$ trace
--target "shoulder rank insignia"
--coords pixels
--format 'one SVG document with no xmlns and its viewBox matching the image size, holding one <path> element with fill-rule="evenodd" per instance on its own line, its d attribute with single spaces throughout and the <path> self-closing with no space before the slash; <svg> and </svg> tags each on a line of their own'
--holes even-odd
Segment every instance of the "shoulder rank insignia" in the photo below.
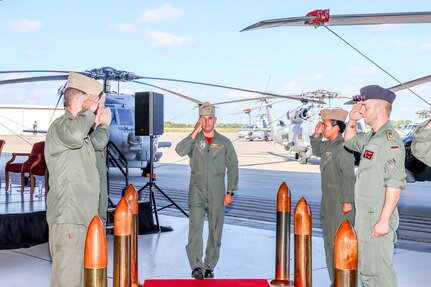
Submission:
<svg viewBox="0 0 431 287">
<path fill-rule="evenodd" d="M 386 132 L 387 139 L 391 141 L 394 140 L 395 140 L 395 136 L 393 132 L 389 130 Z"/>
<path fill-rule="evenodd" d="M 363 155 L 364 158 L 368 159 L 372 159 L 374 152 L 373 152 L 369 150 L 365 150 L 364 154 Z"/>
</svg>

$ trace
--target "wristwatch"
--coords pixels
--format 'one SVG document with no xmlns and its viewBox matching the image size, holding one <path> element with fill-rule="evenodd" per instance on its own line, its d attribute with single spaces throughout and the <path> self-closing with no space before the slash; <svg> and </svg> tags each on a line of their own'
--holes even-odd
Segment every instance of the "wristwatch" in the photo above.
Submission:
<svg viewBox="0 0 431 287">
<path fill-rule="evenodd" d="M 227 194 L 231 195 L 229 196 L 234 196 L 234 192 L 227 191 Z"/>
</svg>

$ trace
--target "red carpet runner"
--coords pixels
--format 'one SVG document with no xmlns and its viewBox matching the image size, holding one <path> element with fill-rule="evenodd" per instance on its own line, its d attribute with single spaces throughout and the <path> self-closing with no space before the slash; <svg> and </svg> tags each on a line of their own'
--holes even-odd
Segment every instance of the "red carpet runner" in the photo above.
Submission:
<svg viewBox="0 0 431 287">
<path fill-rule="evenodd" d="M 188 279 L 179 279 L 175 280 L 169 279 L 162 279 L 158 280 L 145 280 L 143 287 L 269 287 L 270 285 L 266 279 L 208 279 L 204 280 Z"/>
</svg>

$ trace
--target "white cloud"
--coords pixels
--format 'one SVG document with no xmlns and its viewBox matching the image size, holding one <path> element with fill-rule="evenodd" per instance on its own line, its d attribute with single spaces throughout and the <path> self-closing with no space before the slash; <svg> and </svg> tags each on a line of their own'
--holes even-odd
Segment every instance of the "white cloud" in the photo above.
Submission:
<svg viewBox="0 0 431 287">
<path fill-rule="evenodd" d="M 419 52 L 423 52 L 427 53 L 431 52 L 431 43 L 425 43 L 421 45 L 420 45 L 418 49 Z"/>
<path fill-rule="evenodd" d="M 151 31 L 147 32 L 148 36 L 151 38 L 151 43 L 149 44 L 153 47 L 160 48 L 174 48 L 182 45 L 186 43 L 190 43 L 193 42 L 191 38 L 187 36 L 183 37 L 176 36 L 176 35 L 163 32 L 159 31 Z"/>
<path fill-rule="evenodd" d="M 5 26 L 6 29 L 13 32 L 26 33 L 30 33 L 38 31 L 42 28 L 42 24 L 40 21 L 36 20 L 30 21 L 32 20 L 13 20 L 6 23 Z"/>
<path fill-rule="evenodd" d="M 374 74 L 380 70 L 378 68 L 373 66 L 369 67 L 359 67 L 349 66 L 347 70 L 348 70 L 348 75 L 354 77 L 361 77 L 370 75 Z"/>
<path fill-rule="evenodd" d="M 116 25 L 111 25 L 111 28 L 116 31 L 123 34 L 135 34 L 139 32 L 139 30 L 135 25 L 130 23 L 124 22 L 125 23 L 114 24 Z"/>
<path fill-rule="evenodd" d="M 173 6 L 169 3 L 165 3 L 157 8 L 145 11 L 140 18 L 141 23 L 142 22 L 150 22 L 171 21 L 175 21 L 180 19 L 183 15 L 183 11 L 180 9 Z"/>
</svg>

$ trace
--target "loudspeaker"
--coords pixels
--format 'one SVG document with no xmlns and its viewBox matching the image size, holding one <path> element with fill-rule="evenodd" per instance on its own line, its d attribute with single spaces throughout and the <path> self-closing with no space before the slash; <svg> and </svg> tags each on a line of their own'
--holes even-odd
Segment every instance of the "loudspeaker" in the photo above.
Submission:
<svg viewBox="0 0 431 287">
<path fill-rule="evenodd" d="M 162 135 L 164 131 L 164 113 L 163 98 L 163 94 L 160 94 L 152 92 L 139 92 L 135 94 L 135 135 L 137 136 L 146 135 L 144 136 L 155 135 Z"/>
</svg>

